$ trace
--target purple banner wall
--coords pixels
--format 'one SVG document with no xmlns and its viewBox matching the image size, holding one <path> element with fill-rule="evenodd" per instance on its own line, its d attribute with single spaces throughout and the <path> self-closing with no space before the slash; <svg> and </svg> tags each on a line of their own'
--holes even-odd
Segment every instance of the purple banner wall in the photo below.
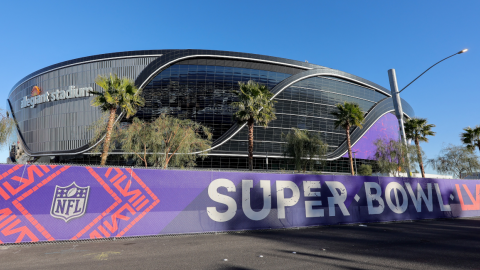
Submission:
<svg viewBox="0 0 480 270">
<path fill-rule="evenodd" d="M 365 177 L 225 172 L 111 168 L 25 165 L 0 165 L 0 243 L 11 243 L 167 234 L 274 228 L 281 228 L 351 223 L 480 216 L 480 181 L 473 180 L 423 179 L 376 177 Z"/>
</svg>

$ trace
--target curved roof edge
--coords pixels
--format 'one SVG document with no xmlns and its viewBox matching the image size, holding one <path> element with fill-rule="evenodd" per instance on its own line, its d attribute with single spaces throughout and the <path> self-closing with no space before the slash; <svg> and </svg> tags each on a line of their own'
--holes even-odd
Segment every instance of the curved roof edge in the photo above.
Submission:
<svg viewBox="0 0 480 270">
<path fill-rule="evenodd" d="M 30 79 L 41 74 L 68 66 L 89 62 L 94 62 L 108 59 L 141 57 L 156 56 L 167 54 L 174 52 L 188 52 L 188 54 L 209 54 L 229 56 L 236 56 L 240 55 L 246 57 L 256 59 L 270 59 L 287 64 L 292 64 L 305 67 L 306 69 L 319 68 L 325 68 L 322 66 L 304 62 L 276 57 L 257 54 L 233 52 L 231 51 L 211 50 L 193 49 L 168 49 L 166 50 L 146 50 L 130 51 L 101 54 L 91 56 L 83 57 L 65 61 L 55 64 L 46 67 L 33 72 L 24 77 L 13 86 L 8 95 L 21 84 Z"/>
</svg>

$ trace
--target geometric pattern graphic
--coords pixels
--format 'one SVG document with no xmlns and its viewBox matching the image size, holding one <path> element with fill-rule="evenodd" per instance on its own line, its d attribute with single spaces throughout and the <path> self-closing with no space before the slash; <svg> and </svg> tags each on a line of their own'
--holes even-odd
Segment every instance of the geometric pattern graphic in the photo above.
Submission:
<svg viewBox="0 0 480 270">
<path fill-rule="evenodd" d="M 136 174 L 130 169 L 108 168 L 103 176 L 90 167 L 86 167 L 89 172 L 100 184 L 108 193 L 114 199 L 114 203 L 93 220 L 72 238 L 72 240 L 80 239 L 83 235 L 87 234 L 91 239 L 95 238 L 114 237 L 121 237 L 151 210 L 154 206 L 158 204 L 159 200 Z M 119 220 L 127 221 L 129 222 L 120 232 L 118 224 Z M 112 212 L 110 223 L 107 219 L 100 223 L 101 220 Z M 132 189 L 132 181 L 141 187 Z"/>
<path fill-rule="evenodd" d="M 29 238 L 31 242 L 35 242 L 39 240 L 39 232 L 46 240 L 51 241 L 55 240 L 51 235 L 32 215 L 22 204 L 22 201 L 59 175 L 63 172 L 68 169 L 68 166 L 46 166 L 42 165 L 38 166 L 30 166 L 25 170 L 26 166 L 21 165 L 17 165 L 1 175 L 1 179 L 0 194 L 3 199 L 12 202 L 10 206 L 0 209 L 1 214 L 0 221 L 4 221 L 0 225 L 1 232 L 0 236 L 6 236 L 17 235 L 15 243 L 23 242 L 25 237 Z M 16 210 L 27 220 L 23 220 L 12 212 Z M 21 176 L 12 174 L 22 171 Z"/>
<path fill-rule="evenodd" d="M 0 175 L 0 243 L 50 241 L 59 240 L 113 237 L 122 237 L 151 210 L 160 200 L 131 169 L 81 167 L 34 165 L 15 165 Z M 58 177 L 70 172 L 79 177 L 87 175 L 91 177 L 90 181 L 97 181 L 96 189 L 103 189 L 105 194 L 110 195 L 113 203 L 105 205 L 106 200 L 102 199 L 101 203 L 91 203 L 87 207 L 87 212 L 101 213 L 97 215 L 90 214 L 81 217 L 83 223 L 89 218 L 86 226 L 78 227 L 78 223 L 71 221 L 63 225 L 52 226 L 54 217 L 44 214 L 47 205 L 47 201 L 52 199 L 56 193 L 56 189 L 52 189 L 58 181 L 71 182 L 75 180 L 70 177 Z M 65 233 L 73 230 L 73 236 L 68 238 L 65 237 Z M 40 210 L 43 215 L 36 215 Z M 9 165 L 2 165 L 2 169 Z"/>
</svg>

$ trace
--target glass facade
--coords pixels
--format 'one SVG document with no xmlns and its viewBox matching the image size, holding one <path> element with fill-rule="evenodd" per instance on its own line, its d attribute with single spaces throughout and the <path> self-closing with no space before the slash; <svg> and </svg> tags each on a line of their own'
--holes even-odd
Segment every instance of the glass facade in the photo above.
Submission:
<svg viewBox="0 0 480 270">
<path fill-rule="evenodd" d="M 143 90 L 143 94 L 146 100 L 146 105 L 137 113 L 137 117 L 148 119 L 156 117 L 162 113 L 168 113 L 177 117 L 189 119 L 199 122 L 211 128 L 216 140 L 233 126 L 235 122 L 233 118 L 234 109 L 229 105 L 237 99 L 231 90 L 239 90 L 239 82 L 256 81 L 272 89 L 280 82 L 291 76 L 291 74 L 256 69 L 213 65 L 199 65 L 177 64 L 166 69 L 156 76 L 152 80 Z M 335 110 L 335 105 L 346 101 L 358 103 L 364 112 L 368 111 L 378 102 L 388 96 L 379 92 L 348 81 L 332 77 L 313 77 L 298 82 L 279 93 L 275 98 L 275 106 L 277 119 L 271 122 L 267 128 L 257 126 L 254 130 L 254 154 L 264 156 L 271 155 L 271 165 L 280 168 L 287 165 L 283 159 L 275 160 L 275 156 L 282 157 L 282 133 L 286 133 L 293 127 L 320 133 L 321 137 L 329 146 L 330 152 L 336 149 L 346 138 L 344 130 L 335 129 L 331 112 Z M 200 166 L 209 167 L 234 168 L 246 168 L 247 162 L 246 157 L 238 157 L 246 154 L 247 148 L 247 131 L 245 127 L 233 137 L 212 151 L 213 156 L 204 161 L 199 162 Z M 348 164 L 342 158 L 335 162 L 329 162 L 328 167 L 334 171 L 343 171 L 348 169 Z M 265 159 L 258 159 L 256 167 L 260 169 L 266 166 Z"/>
<path fill-rule="evenodd" d="M 11 106 L 11 111 L 18 123 L 21 138 L 32 153 L 55 156 L 56 162 L 83 163 L 98 163 L 98 158 L 87 154 L 77 154 L 86 151 L 92 135 L 89 127 L 100 116 L 98 108 L 90 106 L 91 97 L 68 99 L 40 104 L 33 108 L 21 108 L 21 99 L 30 95 L 32 87 L 39 86 L 43 93 L 57 89 L 64 90 L 71 86 L 80 87 L 91 87 L 95 90 L 100 90 L 94 81 L 97 76 L 112 73 L 134 79 L 137 85 L 144 85 L 143 92 L 146 103 L 135 116 L 149 121 L 164 112 L 183 119 L 190 119 L 212 128 L 215 147 L 208 158 L 198 162 L 199 167 L 241 169 L 247 168 L 247 128 L 239 129 L 233 117 L 234 109 L 230 104 L 237 100 L 232 91 L 240 89 L 238 82 L 255 81 L 265 85 L 271 90 L 275 88 L 275 106 L 277 119 L 271 122 L 266 129 L 257 125 L 254 130 L 255 169 L 292 169 L 282 154 L 282 134 L 286 134 L 293 127 L 317 132 L 328 145 L 330 154 L 336 155 L 346 138 L 344 130 L 335 129 L 331 112 L 336 110 L 335 105 L 346 101 L 358 103 L 364 112 L 372 111 L 371 116 L 380 115 L 391 110 L 388 90 L 364 79 L 344 72 L 302 62 L 274 57 L 231 52 L 192 50 L 161 50 L 128 52 L 83 58 L 60 63 L 32 73 L 14 86 L 7 103 Z M 338 159 L 328 162 L 321 170 L 333 172 L 348 172 L 348 160 L 341 153 Z M 108 160 L 111 165 L 126 165 L 129 161 L 122 160 L 118 154 Z M 315 71 L 330 72 L 330 75 L 303 76 L 307 73 Z M 413 117 L 413 109 L 404 101 L 404 111 Z M 371 117 L 367 125 L 372 126 L 377 118 Z M 265 164 L 268 155 L 269 165 Z M 364 160 L 357 164 L 371 161 Z"/>
<path fill-rule="evenodd" d="M 277 102 L 275 106 L 277 119 L 271 122 L 267 128 L 257 126 L 254 131 L 254 151 L 262 155 L 269 153 L 272 155 L 281 155 L 282 151 L 282 133 L 286 133 L 293 127 L 320 133 L 321 137 L 329 146 L 329 150 L 332 151 L 338 147 L 346 138 L 345 131 L 334 128 L 334 120 L 330 113 L 336 110 L 335 104 L 346 102 L 357 102 L 365 113 L 379 101 L 386 97 L 384 94 L 375 91 L 364 87 L 330 78 L 318 77 L 314 77 L 303 80 L 287 88 L 278 94 L 275 98 Z M 229 141 L 220 147 L 217 151 L 236 152 L 242 152 L 246 150 L 247 134 L 247 129 L 242 130 Z"/>
<path fill-rule="evenodd" d="M 211 128 L 214 140 L 230 129 L 235 122 L 232 116 L 234 112 L 230 104 L 237 100 L 232 90 L 239 90 L 239 82 L 245 82 L 252 80 L 268 86 L 270 90 L 280 81 L 290 76 L 290 74 L 244 68 L 201 65 L 175 65 L 168 68 L 155 77 L 143 90 L 143 94 L 146 100 L 145 106 L 138 111 L 136 116 L 145 119 L 150 119 L 156 117 L 163 112 L 167 112 L 172 115 L 184 119 L 190 119 L 203 124 Z"/>
</svg>

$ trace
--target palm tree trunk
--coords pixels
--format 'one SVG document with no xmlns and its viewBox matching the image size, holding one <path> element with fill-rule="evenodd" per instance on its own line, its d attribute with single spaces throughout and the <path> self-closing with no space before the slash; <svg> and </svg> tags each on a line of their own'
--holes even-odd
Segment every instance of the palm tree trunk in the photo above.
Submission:
<svg viewBox="0 0 480 270">
<path fill-rule="evenodd" d="M 147 168 L 147 161 L 146 150 L 146 146 L 144 143 L 144 158 L 145 168 Z"/>
<path fill-rule="evenodd" d="M 109 120 L 108 121 L 106 135 L 104 143 L 103 152 L 101 156 L 101 165 L 105 165 L 106 163 L 107 158 L 110 144 L 112 129 L 113 131 L 113 126 L 115 121 L 116 111 L 116 109 L 111 109 L 110 112 Z"/>
<path fill-rule="evenodd" d="M 249 170 L 252 171 L 253 171 L 253 143 L 254 133 L 253 135 L 254 127 L 254 121 L 252 117 L 248 120 L 248 160 Z"/>
<path fill-rule="evenodd" d="M 425 178 L 425 175 L 423 161 L 421 153 L 421 151 L 418 138 L 415 138 L 415 143 L 417 148 L 417 152 L 419 161 L 420 171 L 421 169 L 422 178 Z"/>
<path fill-rule="evenodd" d="M 350 133 L 349 134 L 350 129 L 350 125 L 348 125 L 346 129 L 347 142 L 348 146 L 348 152 L 350 163 L 351 173 L 353 177 L 355 175 L 353 163 L 352 152 L 351 146 Z"/>
</svg>

